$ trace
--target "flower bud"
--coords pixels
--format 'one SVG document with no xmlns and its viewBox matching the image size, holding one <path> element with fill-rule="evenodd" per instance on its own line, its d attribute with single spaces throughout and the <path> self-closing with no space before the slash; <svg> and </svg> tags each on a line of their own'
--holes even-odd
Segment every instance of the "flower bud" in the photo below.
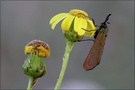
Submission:
<svg viewBox="0 0 135 90">
<path fill-rule="evenodd" d="M 78 42 L 82 40 L 83 38 L 83 36 L 79 36 L 75 31 L 71 30 L 67 31 L 64 31 L 63 33 L 65 38 L 72 42 Z"/>
<path fill-rule="evenodd" d="M 43 76 L 46 74 L 46 69 L 45 65 L 44 60 L 45 57 L 49 57 L 50 55 L 50 49 L 48 44 L 42 41 L 38 40 L 34 40 L 30 42 L 25 46 L 25 48 L 24 53 L 28 55 L 27 59 L 24 61 L 23 70 L 24 73 L 28 76 L 35 78 L 35 79 Z"/>
</svg>

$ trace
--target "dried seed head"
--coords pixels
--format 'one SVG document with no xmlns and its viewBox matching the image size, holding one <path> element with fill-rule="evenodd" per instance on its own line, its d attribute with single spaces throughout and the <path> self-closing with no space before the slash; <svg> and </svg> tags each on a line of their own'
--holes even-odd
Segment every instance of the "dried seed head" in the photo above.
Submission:
<svg viewBox="0 0 135 90">
<path fill-rule="evenodd" d="M 33 54 L 46 58 L 44 57 L 49 57 L 50 55 L 50 49 L 49 45 L 45 42 L 38 40 L 34 40 L 30 42 L 25 46 L 25 48 L 24 53 L 27 54 Z"/>
</svg>

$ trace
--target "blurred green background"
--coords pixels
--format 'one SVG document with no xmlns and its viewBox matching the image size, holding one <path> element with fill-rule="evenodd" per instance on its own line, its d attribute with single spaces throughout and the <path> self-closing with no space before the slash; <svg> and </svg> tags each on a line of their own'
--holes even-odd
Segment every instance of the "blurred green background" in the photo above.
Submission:
<svg viewBox="0 0 135 90">
<path fill-rule="evenodd" d="M 23 74 L 22 70 L 22 66 L 24 61 L 27 57 L 27 55 L 24 55 L 24 46 L 30 41 L 35 39 L 42 40 L 46 42 L 50 45 L 51 51 L 51 56 L 45 59 L 47 70 L 47 74 L 43 77 L 39 79 L 37 84 L 34 87 L 34 89 L 52 89 L 54 88 L 59 74 L 61 69 L 62 59 L 64 53 L 65 47 L 65 40 L 63 37 L 61 30 L 61 24 L 57 25 L 54 31 L 51 30 L 51 26 L 49 24 L 49 20 L 55 15 L 62 12 L 68 12 L 72 9 L 80 9 L 86 11 L 90 17 L 94 19 L 96 24 L 100 26 L 100 23 L 104 21 L 105 18 L 110 12 L 112 15 L 109 20 L 112 23 L 108 25 L 109 29 L 108 37 L 107 37 L 100 65 L 99 65 L 93 70 L 87 72 L 83 70 L 83 63 L 88 53 L 91 46 L 92 46 L 93 42 L 87 41 L 89 42 L 84 42 L 76 43 L 74 46 L 69 59 L 69 63 L 67 69 L 61 88 L 66 89 L 134 89 L 134 1 L 108 1 L 103 1 L 1 1 L 1 89 L 27 89 L 28 80 L 27 76 Z"/>
</svg>

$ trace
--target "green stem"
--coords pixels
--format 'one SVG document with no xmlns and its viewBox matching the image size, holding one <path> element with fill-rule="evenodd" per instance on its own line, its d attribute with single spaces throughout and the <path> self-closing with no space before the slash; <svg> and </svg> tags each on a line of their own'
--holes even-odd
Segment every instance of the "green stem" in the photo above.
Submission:
<svg viewBox="0 0 135 90">
<path fill-rule="evenodd" d="M 29 77 L 29 81 L 28 85 L 27 90 L 32 90 L 32 88 L 36 81 L 37 80 L 32 77 Z"/>
<path fill-rule="evenodd" d="M 66 46 L 64 55 L 63 60 L 63 62 L 60 74 L 57 80 L 56 87 L 55 85 L 55 90 L 59 90 L 64 76 L 67 66 L 70 53 L 73 47 L 74 43 L 67 40 L 66 41 Z"/>
</svg>

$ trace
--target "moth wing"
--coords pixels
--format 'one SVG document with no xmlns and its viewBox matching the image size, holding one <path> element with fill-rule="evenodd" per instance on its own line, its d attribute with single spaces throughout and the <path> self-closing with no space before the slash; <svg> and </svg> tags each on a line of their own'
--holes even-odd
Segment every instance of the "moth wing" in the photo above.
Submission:
<svg viewBox="0 0 135 90">
<path fill-rule="evenodd" d="M 99 65 L 101 58 L 103 50 L 105 44 L 106 36 L 107 32 L 106 31 L 108 30 L 102 29 L 101 29 L 96 38 L 93 45 L 90 50 L 88 55 L 87 56 L 83 65 L 83 67 L 86 71 L 91 70 L 97 66 L 98 65 Z"/>
</svg>

